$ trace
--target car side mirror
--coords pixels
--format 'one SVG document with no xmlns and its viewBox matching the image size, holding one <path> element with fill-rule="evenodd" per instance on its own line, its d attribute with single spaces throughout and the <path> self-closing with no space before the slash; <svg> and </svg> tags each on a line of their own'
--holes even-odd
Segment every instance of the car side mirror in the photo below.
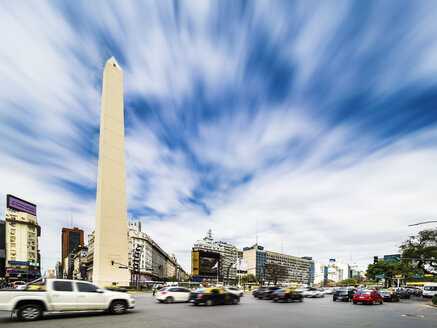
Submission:
<svg viewBox="0 0 437 328">
<path fill-rule="evenodd" d="M 105 292 L 104 291 L 100 289 L 99 288 L 96 292 L 101 294 Z"/>
</svg>

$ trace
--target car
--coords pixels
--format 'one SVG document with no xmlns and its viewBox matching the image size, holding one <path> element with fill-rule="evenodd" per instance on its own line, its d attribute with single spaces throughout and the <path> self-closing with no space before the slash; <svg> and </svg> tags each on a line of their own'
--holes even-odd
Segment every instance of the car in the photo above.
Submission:
<svg viewBox="0 0 437 328">
<path fill-rule="evenodd" d="M 380 303 L 382 306 L 383 302 L 383 298 L 377 291 L 369 290 L 360 290 L 354 295 L 353 300 L 353 304 L 363 303 L 364 304 L 370 304 L 374 305 L 376 303 Z"/>
<path fill-rule="evenodd" d="M 26 283 L 27 282 L 21 281 L 16 281 L 12 283 L 12 288 L 17 290 L 21 290 L 25 289 Z"/>
<path fill-rule="evenodd" d="M 280 289 L 279 287 L 271 286 L 272 287 L 267 287 L 267 288 L 259 292 L 257 298 L 260 299 L 273 299 L 273 295 L 275 291 Z"/>
<path fill-rule="evenodd" d="M 350 289 L 339 289 L 341 290 L 336 290 L 333 295 L 333 301 L 337 301 L 338 300 L 343 301 L 347 301 L 348 302 L 352 300 L 354 296 L 354 291 Z"/>
<path fill-rule="evenodd" d="M 41 288 L 38 290 L 0 291 L 0 311 L 8 311 L 17 314 L 18 319 L 24 321 L 31 321 L 40 319 L 44 312 L 90 311 L 99 310 L 107 310 L 113 314 L 122 314 L 135 307 L 135 301 L 132 295 L 128 294 L 110 291 L 104 289 L 89 282 L 76 280 L 58 279 L 47 279 L 40 283 Z"/>
<path fill-rule="evenodd" d="M 165 287 L 163 288 L 162 288 L 156 293 L 155 298 L 161 303 L 166 302 L 164 303 L 183 302 L 188 302 L 190 298 L 191 291 L 189 289 L 182 287 Z"/>
<path fill-rule="evenodd" d="M 225 287 L 225 289 L 226 289 L 230 292 L 234 294 L 239 296 L 240 298 L 244 296 L 244 292 L 237 288 L 238 287 L 228 286 L 230 287 Z"/>
<path fill-rule="evenodd" d="M 379 293 L 383 298 L 384 301 L 387 302 L 399 302 L 399 297 L 396 292 L 397 291 L 391 290 L 380 290 Z"/>
<path fill-rule="evenodd" d="M 424 285 L 422 296 L 424 298 L 431 298 L 436 295 L 437 295 L 437 283 L 428 283 Z"/>
<path fill-rule="evenodd" d="M 314 287 L 311 287 L 307 289 L 306 293 L 304 293 L 305 298 L 306 297 L 310 297 L 315 298 L 324 297 L 325 294 L 319 289 Z"/>
<path fill-rule="evenodd" d="M 333 294 L 335 292 L 334 289 L 330 288 L 321 288 L 321 291 L 325 294 Z"/>
<path fill-rule="evenodd" d="M 399 298 L 406 299 L 410 299 L 410 293 L 405 289 L 396 289 L 396 294 L 397 294 Z"/>
<path fill-rule="evenodd" d="M 286 289 L 281 289 L 274 291 L 273 296 L 273 302 L 277 302 L 282 301 L 289 303 L 295 300 L 302 302 L 304 298 L 302 294 L 298 292 L 293 288 L 290 288 Z"/>
<path fill-rule="evenodd" d="M 218 304 L 231 304 L 235 305 L 239 303 L 240 297 L 230 292 L 223 288 L 213 287 L 214 288 L 200 289 L 190 294 L 190 301 L 194 305 L 205 304 L 206 306 L 210 306 Z"/>
<path fill-rule="evenodd" d="M 252 295 L 256 298 L 257 298 L 259 293 L 265 291 L 267 288 L 267 286 L 260 286 L 259 288 L 255 289 L 254 290 L 252 293 Z"/>
</svg>

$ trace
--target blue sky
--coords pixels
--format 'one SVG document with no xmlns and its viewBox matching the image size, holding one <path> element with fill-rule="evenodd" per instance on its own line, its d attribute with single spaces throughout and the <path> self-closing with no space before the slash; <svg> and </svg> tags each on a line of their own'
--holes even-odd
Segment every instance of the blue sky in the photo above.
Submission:
<svg viewBox="0 0 437 328">
<path fill-rule="evenodd" d="M 5 1 L 0 4 L 0 26 L 2 45 L 0 49 L 0 209 L 5 210 L 5 195 L 9 193 L 38 204 L 38 219 L 42 227 L 41 247 L 43 268 L 51 269 L 60 257 L 61 228 L 70 226 L 70 218 L 88 234 L 94 228 L 101 86 L 104 63 L 114 55 L 123 69 L 126 139 L 128 219 L 141 219 L 145 231 L 189 270 L 191 245 L 211 228 L 215 238 L 233 243 L 240 248 L 254 244 L 258 219 L 260 243 L 268 249 L 298 256 L 312 256 L 318 260 L 352 261 L 364 269 L 374 256 L 395 253 L 402 240 L 424 227 L 410 228 L 408 224 L 436 217 L 437 175 L 437 40 L 436 3 L 432 1 L 397 1 L 388 1 L 57 1 Z"/>
</svg>

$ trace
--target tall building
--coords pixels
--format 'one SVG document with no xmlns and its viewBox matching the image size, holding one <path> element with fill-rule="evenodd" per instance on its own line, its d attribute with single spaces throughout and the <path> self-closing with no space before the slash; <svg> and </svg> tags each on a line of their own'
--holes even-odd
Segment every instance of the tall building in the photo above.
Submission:
<svg viewBox="0 0 437 328">
<path fill-rule="evenodd" d="M 7 208 L 5 216 L 5 237 L 6 241 L 5 246 L 5 256 L 6 278 L 10 281 L 19 280 L 30 281 L 40 277 L 40 271 L 38 243 L 38 238 L 42 232 L 37 222 L 36 209 L 36 205 L 15 197 L 11 195 L 7 195 Z"/>
<path fill-rule="evenodd" d="M 254 246 L 243 248 L 243 258 L 248 261 L 248 274 L 253 274 L 262 279 L 269 279 L 266 277 L 265 268 L 266 264 L 277 264 L 285 267 L 286 274 L 280 277 L 279 281 L 286 282 L 293 282 L 309 284 L 313 282 L 314 262 L 313 260 L 306 258 L 301 258 L 289 255 L 264 250 L 264 247 L 256 244 Z"/>
<path fill-rule="evenodd" d="M 328 279 L 333 281 L 335 282 L 339 282 L 343 280 L 347 279 L 350 277 L 350 273 L 349 264 L 340 262 L 336 262 L 335 259 L 330 259 L 328 267 Z"/>
<path fill-rule="evenodd" d="M 141 231 L 141 221 L 137 221 L 132 224 L 130 224 L 128 229 L 129 253 L 129 268 L 133 268 L 133 262 L 134 254 L 138 247 L 139 251 L 139 277 L 140 281 L 145 281 L 162 280 L 168 278 L 174 278 L 180 281 L 187 276 L 185 272 L 178 263 L 174 254 L 171 256 L 167 253 L 148 235 L 144 232 Z"/>
<path fill-rule="evenodd" d="M 66 228 L 62 228 L 62 243 L 61 247 L 62 251 L 62 259 L 61 263 L 63 264 L 65 259 L 72 251 L 80 245 L 84 244 L 84 231 L 76 227 L 72 228 L 74 229 Z M 62 264 L 62 271 L 63 273 L 66 268 Z"/>
<path fill-rule="evenodd" d="M 322 262 L 316 261 L 314 261 L 314 283 L 317 284 L 322 284 L 324 283 L 325 275 L 325 266 Z"/>
<path fill-rule="evenodd" d="M 121 285 L 128 285 L 130 280 L 129 271 L 117 265 L 112 265 L 112 261 L 124 265 L 128 265 L 128 250 L 126 188 L 126 177 L 125 154 L 123 96 L 123 73 L 115 58 L 111 57 L 106 63 L 103 75 L 102 97 L 100 131 L 97 189 L 96 204 L 96 214 L 93 268 L 93 282 L 99 285 L 106 285 L 114 283 Z"/>
<path fill-rule="evenodd" d="M 5 226 L 5 222 L 4 220 L 0 220 L 0 278 L 5 278 L 6 270 L 6 239 Z"/>
<path fill-rule="evenodd" d="M 235 264 L 237 263 L 238 255 L 238 250 L 234 245 L 221 241 L 214 241 L 212 237 L 211 228 L 205 237 L 194 244 L 192 250 L 192 273 L 194 281 L 200 281 L 214 283 L 218 280 L 225 283 L 235 280 L 236 276 L 236 271 Z"/>
</svg>

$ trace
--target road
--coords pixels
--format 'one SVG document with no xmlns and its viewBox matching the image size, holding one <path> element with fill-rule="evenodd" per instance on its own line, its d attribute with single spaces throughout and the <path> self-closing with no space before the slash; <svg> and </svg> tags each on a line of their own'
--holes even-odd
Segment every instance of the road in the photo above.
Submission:
<svg viewBox="0 0 437 328">
<path fill-rule="evenodd" d="M 239 305 L 225 305 L 209 307 L 203 306 L 194 306 L 188 303 L 170 304 L 160 304 L 149 294 L 136 294 L 136 309 L 124 315 L 117 316 L 101 313 L 48 314 L 40 321 L 29 323 L 18 322 L 15 317 L 7 313 L 0 313 L 0 324 L 2 328 L 12 327 L 19 328 L 80 327 L 107 328 L 111 327 L 180 328 L 235 328 L 318 327 L 385 327 L 407 327 L 411 328 L 428 327 L 437 328 L 437 308 L 426 305 L 430 302 L 420 299 L 402 300 L 398 303 L 385 303 L 381 305 L 355 305 L 351 303 L 333 302 L 331 296 L 319 299 L 306 299 L 301 303 L 276 303 L 266 300 L 258 300 L 249 295 L 243 297 Z"/>
</svg>

